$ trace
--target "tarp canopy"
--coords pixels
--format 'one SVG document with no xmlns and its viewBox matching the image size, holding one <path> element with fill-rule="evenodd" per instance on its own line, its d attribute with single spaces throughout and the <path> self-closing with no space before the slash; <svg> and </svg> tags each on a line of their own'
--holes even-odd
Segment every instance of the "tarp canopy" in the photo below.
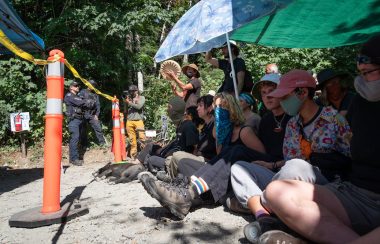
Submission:
<svg viewBox="0 0 380 244">
<path fill-rule="evenodd" d="M 20 48 L 28 52 L 40 52 L 44 50 L 45 46 L 43 40 L 29 29 L 17 14 L 14 9 L 11 5 L 7 0 L 0 0 L 0 28 L 10 40 L 14 43 Z M 10 54 L 9 50 L 0 44 L 0 54 Z"/>
<path fill-rule="evenodd" d="M 278 11 L 273 14 L 251 22 L 233 32 L 231 39 L 244 42 L 254 43 L 265 46 L 292 48 L 327 48 L 350 45 L 364 42 L 370 37 L 380 32 L 380 0 L 296 0 L 284 9 Z"/>
</svg>

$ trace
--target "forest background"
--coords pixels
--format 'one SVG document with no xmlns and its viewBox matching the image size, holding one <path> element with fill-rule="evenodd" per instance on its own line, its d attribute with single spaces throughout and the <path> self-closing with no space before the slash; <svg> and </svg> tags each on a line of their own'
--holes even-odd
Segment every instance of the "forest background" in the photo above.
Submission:
<svg viewBox="0 0 380 244">
<path fill-rule="evenodd" d="M 45 41 L 46 52 L 34 54 L 36 58 L 46 59 L 49 51 L 53 49 L 63 50 L 66 58 L 84 78 L 97 80 L 101 92 L 120 97 L 130 84 L 137 84 L 137 72 L 142 72 L 144 79 L 144 95 L 147 99 L 144 109 L 146 117 L 146 128 L 159 129 L 161 125 L 161 115 L 166 115 L 167 101 L 172 95 L 169 83 L 158 76 L 159 64 L 155 64 L 153 58 L 161 43 L 177 20 L 198 1 L 184 0 L 132 0 L 128 1 L 48 0 L 15 0 L 10 1 L 19 15 L 28 26 Z M 43 142 L 44 132 L 44 118 L 46 102 L 46 82 L 43 68 L 11 55 L 0 55 L 0 151 L 17 149 L 19 144 L 19 137 L 10 131 L 9 114 L 13 112 L 29 112 L 31 116 L 30 125 L 31 129 L 27 136 L 29 147 L 40 147 Z M 295 68 L 310 70 L 317 72 L 324 68 L 330 67 L 350 73 L 353 77 L 355 73 L 355 58 L 358 47 L 352 46 L 329 49 L 289 49 L 259 46 L 240 42 L 241 53 L 256 82 L 264 73 L 265 65 L 269 63 L 278 63 L 281 74 Z M 222 72 L 205 63 L 203 53 L 172 58 L 182 65 L 195 62 L 200 68 L 203 83 L 202 94 L 206 94 L 210 90 L 217 90 L 223 78 Z M 101 107 L 101 119 L 106 136 L 110 138 L 112 129 L 111 102 L 100 97 Z M 68 85 L 74 78 L 70 71 L 65 69 L 65 92 L 67 92 Z M 68 133 L 64 124 L 64 144 L 68 139 Z M 221 54 L 215 49 L 216 56 Z M 181 77 L 184 82 L 186 77 Z"/>
</svg>

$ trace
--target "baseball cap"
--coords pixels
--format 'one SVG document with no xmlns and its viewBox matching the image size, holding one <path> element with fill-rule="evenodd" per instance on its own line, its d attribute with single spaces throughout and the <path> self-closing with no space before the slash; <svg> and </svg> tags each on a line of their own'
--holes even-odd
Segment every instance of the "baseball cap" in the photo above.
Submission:
<svg viewBox="0 0 380 244">
<path fill-rule="evenodd" d="M 252 92 L 253 96 L 257 99 L 261 100 L 261 95 L 259 89 L 261 83 L 265 81 L 268 81 L 276 84 L 277 85 L 279 84 L 281 75 L 277 73 L 271 73 L 263 76 L 259 81 L 255 83 Z"/>
<path fill-rule="evenodd" d="M 135 85 L 130 85 L 128 89 L 130 91 L 137 91 L 138 89 L 139 88 Z"/>
<path fill-rule="evenodd" d="M 74 81 L 70 83 L 70 88 L 72 86 L 77 87 L 81 85 L 76 81 Z"/>
<path fill-rule="evenodd" d="M 283 75 L 280 79 L 280 81 L 276 89 L 267 96 L 275 97 L 279 98 L 289 94 L 297 88 L 301 88 L 305 87 L 316 88 L 316 82 L 312 75 L 308 72 L 304 70 L 302 70 L 294 69 Z"/>
<path fill-rule="evenodd" d="M 229 42 L 231 46 L 233 46 L 237 47 L 237 45 L 236 41 L 230 40 Z M 222 46 L 221 48 L 226 47 L 227 46 L 227 42 L 225 42 Z"/>
</svg>

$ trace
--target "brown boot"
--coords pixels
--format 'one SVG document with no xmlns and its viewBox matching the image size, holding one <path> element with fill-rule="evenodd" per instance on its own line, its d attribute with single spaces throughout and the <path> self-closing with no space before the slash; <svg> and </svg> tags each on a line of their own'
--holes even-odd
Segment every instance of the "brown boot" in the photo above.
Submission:
<svg viewBox="0 0 380 244">
<path fill-rule="evenodd" d="M 184 184 L 180 184 L 174 181 L 170 183 L 160 182 L 162 181 L 156 181 L 152 178 L 147 175 L 143 175 L 141 178 L 141 181 L 146 191 L 154 198 L 160 202 L 160 204 L 170 210 L 170 212 L 179 218 L 182 219 L 188 214 L 189 210 L 192 205 L 192 201 L 196 195 L 189 183 Z"/>
</svg>

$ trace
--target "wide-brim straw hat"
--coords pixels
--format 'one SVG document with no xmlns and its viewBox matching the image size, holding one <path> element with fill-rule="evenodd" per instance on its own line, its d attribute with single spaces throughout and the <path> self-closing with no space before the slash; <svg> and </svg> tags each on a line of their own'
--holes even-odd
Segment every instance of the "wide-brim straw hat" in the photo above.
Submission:
<svg viewBox="0 0 380 244">
<path fill-rule="evenodd" d="M 177 75 L 175 76 L 179 76 L 181 72 L 181 68 L 179 64 L 176 61 L 172 60 L 168 60 L 164 62 L 161 65 L 160 69 L 160 73 L 164 79 L 168 79 L 168 80 L 172 79 L 166 74 L 168 71 L 172 71 Z"/>
</svg>

